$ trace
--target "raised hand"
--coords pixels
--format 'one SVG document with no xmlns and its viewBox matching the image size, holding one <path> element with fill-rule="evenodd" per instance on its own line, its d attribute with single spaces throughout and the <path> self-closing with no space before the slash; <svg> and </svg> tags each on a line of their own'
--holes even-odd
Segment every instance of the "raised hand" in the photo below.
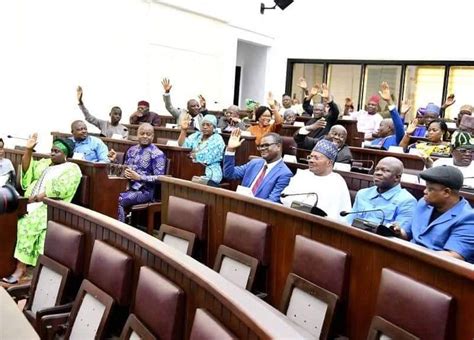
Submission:
<svg viewBox="0 0 474 340">
<path fill-rule="evenodd" d="M 314 96 L 320 93 L 320 85 L 316 83 L 311 89 L 310 91 L 310 95 L 313 96 Z"/>
<path fill-rule="evenodd" d="M 308 126 L 306 126 L 306 129 L 310 131 L 316 130 L 321 128 L 325 128 L 327 123 L 325 119 L 326 118 L 322 118 L 320 119 L 314 123 Z"/>
<path fill-rule="evenodd" d="M 301 88 L 306 90 L 307 88 L 307 83 L 304 77 L 300 77 L 296 85 Z"/>
<path fill-rule="evenodd" d="M 400 110 L 400 114 L 402 117 L 404 116 L 410 111 L 411 107 L 411 101 L 409 100 L 404 100 L 402 103 L 401 109 Z"/>
<path fill-rule="evenodd" d="M 413 133 L 417 127 L 419 122 L 418 123 L 418 119 L 414 119 L 408 126 L 406 130 L 406 133 L 409 135 L 413 134 Z"/>
<path fill-rule="evenodd" d="M 188 129 L 190 124 L 190 120 L 188 119 L 183 119 L 181 122 L 180 126 L 181 130 L 186 130 Z"/>
<path fill-rule="evenodd" d="M 76 90 L 77 99 L 79 104 L 82 104 L 82 101 L 83 91 L 81 86 L 78 86 Z"/>
<path fill-rule="evenodd" d="M 447 98 L 443 105 L 441 106 L 444 108 L 446 108 L 452 105 L 456 102 L 455 96 L 454 94 L 450 94 Z"/>
<path fill-rule="evenodd" d="M 269 92 L 268 94 L 267 101 L 268 105 L 272 108 L 276 105 L 276 102 L 273 96 L 272 92 Z"/>
<path fill-rule="evenodd" d="M 325 99 L 329 99 L 330 94 L 329 91 L 327 84 L 323 83 L 321 86 L 321 94 L 320 92 L 321 97 Z"/>
<path fill-rule="evenodd" d="M 26 143 L 25 147 L 28 149 L 32 150 L 37 144 L 37 142 L 38 134 L 36 132 L 29 136 L 29 137 Z"/>
<path fill-rule="evenodd" d="M 163 78 L 161 82 L 164 90 L 166 92 L 164 93 L 169 93 L 172 87 L 172 86 L 169 79 L 167 78 Z"/>
<path fill-rule="evenodd" d="M 235 128 L 231 133 L 228 143 L 227 147 L 229 151 L 232 151 L 238 148 L 243 143 L 244 139 L 240 139 L 241 135 L 241 132 L 239 128 Z"/>
<path fill-rule="evenodd" d="M 380 86 L 379 94 L 381 98 L 387 102 L 388 103 L 392 103 L 391 93 L 390 92 L 390 88 L 387 82 L 382 82 Z"/>
<path fill-rule="evenodd" d="M 201 107 L 201 109 L 205 109 L 206 107 L 206 102 L 205 98 L 201 95 L 198 95 L 199 102 Z"/>
</svg>

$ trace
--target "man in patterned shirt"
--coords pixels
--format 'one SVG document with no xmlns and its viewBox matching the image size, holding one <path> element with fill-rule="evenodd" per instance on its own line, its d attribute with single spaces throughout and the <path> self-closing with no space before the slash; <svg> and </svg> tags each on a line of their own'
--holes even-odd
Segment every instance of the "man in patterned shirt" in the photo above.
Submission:
<svg viewBox="0 0 474 340">
<path fill-rule="evenodd" d="M 154 136 L 154 130 L 152 125 L 148 123 L 144 123 L 139 126 L 137 134 L 139 144 L 129 148 L 126 154 L 124 164 L 127 166 L 123 175 L 130 180 L 129 186 L 129 190 L 122 192 L 119 196 L 118 219 L 123 222 L 125 221 L 125 210 L 133 205 L 153 201 L 155 184 L 159 175 L 163 175 L 165 171 L 166 158 L 164 154 L 156 145 L 152 144 Z M 116 157 L 115 151 L 111 150 L 108 157 L 113 161 Z"/>
</svg>

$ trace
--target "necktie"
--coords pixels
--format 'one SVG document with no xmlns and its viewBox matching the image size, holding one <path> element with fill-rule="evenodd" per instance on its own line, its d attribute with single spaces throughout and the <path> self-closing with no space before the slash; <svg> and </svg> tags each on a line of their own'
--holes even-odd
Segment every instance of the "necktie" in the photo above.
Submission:
<svg viewBox="0 0 474 340">
<path fill-rule="evenodd" d="M 194 119 L 193 117 L 190 121 L 189 126 L 191 128 L 195 128 L 194 123 Z"/>
<path fill-rule="evenodd" d="M 259 176 L 255 182 L 252 188 L 252 193 L 255 195 L 265 176 L 267 168 L 267 165 L 265 164 L 262 171 L 261 172 Z"/>
</svg>

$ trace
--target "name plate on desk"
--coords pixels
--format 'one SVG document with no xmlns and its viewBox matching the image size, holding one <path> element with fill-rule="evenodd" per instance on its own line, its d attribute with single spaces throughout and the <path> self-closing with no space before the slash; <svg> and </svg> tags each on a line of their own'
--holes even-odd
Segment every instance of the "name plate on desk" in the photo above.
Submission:
<svg viewBox="0 0 474 340">
<path fill-rule="evenodd" d="M 342 171 L 350 172 L 351 170 L 351 164 L 345 163 L 335 162 L 334 165 L 333 169 L 335 170 Z"/>
<path fill-rule="evenodd" d="M 167 128 L 174 129 L 178 128 L 178 125 L 177 124 L 167 123 L 166 123 L 165 127 Z"/>
<path fill-rule="evenodd" d="M 241 136 L 245 136 L 249 137 L 253 135 L 248 131 L 242 131 L 241 129 Z"/>
<path fill-rule="evenodd" d="M 345 120 L 354 120 L 354 121 L 357 119 L 350 116 L 342 116 L 342 118 L 340 119 Z"/>
<path fill-rule="evenodd" d="M 404 151 L 403 147 L 397 146 L 390 146 L 388 150 L 389 152 L 400 153 L 404 153 Z"/>
<path fill-rule="evenodd" d="M 82 153 L 76 152 L 74 153 L 72 158 L 78 160 L 84 160 L 84 154 Z"/>
<path fill-rule="evenodd" d="M 305 126 L 304 122 L 300 121 L 295 121 L 293 124 L 294 126 L 301 127 Z"/>
<path fill-rule="evenodd" d="M 167 140 L 166 145 L 169 146 L 179 147 L 178 141 L 176 140 Z"/>
<path fill-rule="evenodd" d="M 297 159 L 295 155 L 291 155 L 286 154 L 283 156 L 283 160 L 284 162 L 293 163 L 297 163 Z"/>
</svg>

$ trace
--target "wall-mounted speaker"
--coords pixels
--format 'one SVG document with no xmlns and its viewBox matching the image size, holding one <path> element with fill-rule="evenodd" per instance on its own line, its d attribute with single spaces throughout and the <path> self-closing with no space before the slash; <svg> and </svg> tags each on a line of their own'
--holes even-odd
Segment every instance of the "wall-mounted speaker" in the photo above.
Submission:
<svg viewBox="0 0 474 340">
<path fill-rule="evenodd" d="M 274 1 L 278 7 L 282 10 L 283 10 L 291 4 L 295 0 L 274 0 Z"/>
</svg>

